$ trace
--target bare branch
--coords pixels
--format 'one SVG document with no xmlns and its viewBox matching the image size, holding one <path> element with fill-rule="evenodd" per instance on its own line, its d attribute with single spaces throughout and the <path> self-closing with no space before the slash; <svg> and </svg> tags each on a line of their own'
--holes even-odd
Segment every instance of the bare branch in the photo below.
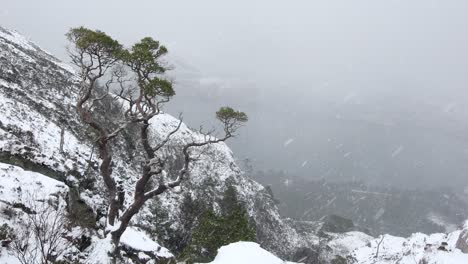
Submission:
<svg viewBox="0 0 468 264">
<path fill-rule="evenodd" d="M 183 121 L 182 114 L 179 114 L 179 122 L 176 128 L 171 131 L 171 132 L 167 134 L 165 139 L 160 142 L 157 146 L 153 148 L 153 152 L 155 152 L 162 148 L 163 146 L 167 144 L 167 143 L 170 139 L 180 128 Z"/>
<path fill-rule="evenodd" d="M 383 241 L 385 237 L 385 235 L 382 235 L 382 236 L 380 240 L 377 245 L 376 253 L 374 257 L 374 258 L 378 258 L 380 246 Z"/>
<path fill-rule="evenodd" d="M 22 228 L 15 232 L 16 236 L 12 243 L 13 252 L 16 257 L 22 264 L 43 263 L 45 264 L 52 263 L 71 245 L 70 241 L 63 237 L 67 231 L 67 224 L 68 222 L 66 216 L 65 203 L 60 197 L 55 206 L 47 197 L 38 197 L 38 193 L 31 193 L 27 195 L 27 200 L 24 205 L 32 211 L 24 212 L 25 216 L 24 220 L 21 224 Z"/>
</svg>

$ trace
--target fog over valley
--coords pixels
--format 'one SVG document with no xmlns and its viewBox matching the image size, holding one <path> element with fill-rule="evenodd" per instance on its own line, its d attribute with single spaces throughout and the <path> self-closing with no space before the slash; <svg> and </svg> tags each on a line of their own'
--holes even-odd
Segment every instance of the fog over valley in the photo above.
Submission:
<svg viewBox="0 0 468 264">
<path fill-rule="evenodd" d="M 466 174 L 468 167 L 468 93 L 466 88 L 468 76 L 468 21 L 465 16 L 468 5 L 465 1 L 335 1 L 299 1 L 292 3 L 272 1 L 238 1 L 230 3 L 211 1 L 184 2 L 183 9 L 178 2 L 142 1 L 147 5 L 157 7 L 159 12 L 125 1 L 116 1 L 108 12 L 86 9 L 86 3 L 67 3 L 49 0 L 40 2 L 4 0 L 1 22 L 29 35 L 44 47 L 66 59 L 65 43 L 62 36 L 66 28 L 87 23 L 126 40 L 153 33 L 169 48 L 178 97 L 166 108 L 172 115 L 182 111 L 190 126 L 208 125 L 206 116 L 221 105 L 235 105 L 248 112 L 252 120 L 238 139 L 231 144 L 240 159 L 250 158 L 255 168 L 261 170 L 283 170 L 294 176 L 347 180 L 362 179 L 374 183 L 405 185 L 412 188 L 446 185 L 459 188 L 468 185 Z M 108 5 L 103 1 L 92 5 Z M 26 17 L 37 22 L 29 23 Z"/>
<path fill-rule="evenodd" d="M 56 197 L 55 210 L 61 209 L 58 197 L 66 197 L 66 210 L 87 219 L 74 219 L 69 223 L 86 234 L 68 230 L 74 247 L 60 258 L 93 264 L 98 255 L 104 264 L 125 259 L 126 263 L 161 263 L 167 260 L 223 264 L 226 259 L 248 264 L 235 256 L 248 256 L 251 263 L 264 263 L 250 256 L 267 256 L 265 264 L 280 263 L 377 263 L 468 263 L 468 0 L 306 0 L 284 1 L 268 0 L 126 1 L 0 0 L 0 242 L 19 240 L 8 233 L 33 214 L 39 198 L 30 205 L 23 203 L 24 192 L 36 190 L 33 183 L 44 188 L 47 197 Z M 101 57 L 85 53 L 103 47 L 108 71 L 103 74 L 82 61 L 101 63 Z M 7 246 L 0 248 L 0 264 L 17 254 Z M 147 251 L 140 241 L 152 241 Z M 116 131 L 96 129 L 100 125 Z M 145 112 L 154 109 L 154 116 Z"/>
</svg>

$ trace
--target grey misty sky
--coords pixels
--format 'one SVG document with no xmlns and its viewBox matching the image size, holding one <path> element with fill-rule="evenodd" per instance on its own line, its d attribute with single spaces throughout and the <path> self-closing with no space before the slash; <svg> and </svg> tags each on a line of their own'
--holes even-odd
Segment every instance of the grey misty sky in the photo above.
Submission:
<svg viewBox="0 0 468 264">
<path fill-rule="evenodd" d="M 408 75 L 425 76 L 450 71 L 451 77 L 460 78 L 462 71 L 459 66 L 466 66 L 468 59 L 468 21 L 466 17 L 468 2 L 463 0 L 342 0 L 274 1 L 256 0 L 222 1 L 217 0 L 177 1 L 96 1 L 86 0 L 74 1 L 52 0 L 1 0 L 0 23 L 8 27 L 16 29 L 30 37 L 48 50 L 66 60 L 64 33 L 71 27 L 81 25 L 104 30 L 128 45 L 146 35 L 155 37 L 168 46 L 171 52 L 206 74 L 248 79 L 303 88 L 310 85 L 310 80 L 330 82 L 341 74 L 359 76 L 369 74 Z"/>
<path fill-rule="evenodd" d="M 260 168 L 284 169 L 306 176 L 334 175 L 338 177 L 358 177 L 366 174 L 383 179 L 413 177 L 416 183 L 422 177 L 435 183 L 446 182 L 440 173 L 446 173 L 457 183 L 468 184 L 468 164 L 468 113 L 468 0 L 310 0 L 306 1 L 244 0 L 231 1 L 211 0 L 170 1 L 146 0 L 134 1 L 0 0 L 0 25 L 18 30 L 47 50 L 67 61 L 65 33 L 69 28 L 82 25 L 95 29 L 101 29 L 127 45 L 147 36 L 152 36 L 167 46 L 178 68 L 198 69 L 200 86 L 213 80 L 222 88 L 231 89 L 216 97 L 208 95 L 176 97 L 174 104 L 186 113 L 186 120 L 200 122 L 221 103 L 228 102 L 245 109 L 252 119 L 232 148 L 241 156 L 251 156 Z M 401 145 L 404 149 L 395 157 L 391 156 Z M 294 139 L 286 148 L 282 143 Z M 184 79 L 184 70 L 176 79 Z M 192 89 L 189 84 L 182 89 Z"/>
</svg>

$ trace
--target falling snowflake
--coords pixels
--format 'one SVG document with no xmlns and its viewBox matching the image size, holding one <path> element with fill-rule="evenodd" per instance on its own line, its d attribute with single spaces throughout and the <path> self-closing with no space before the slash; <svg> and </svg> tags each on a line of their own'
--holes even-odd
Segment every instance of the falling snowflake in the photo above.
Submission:
<svg viewBox="0 0 468 264">
<path fill-rule="evenodd" d="M 294 141 L 294 139 L 290 138 L 286 140 L 283 144 L 284 147 L 286 147 Z"/>
<path fill-rule="evenodd" d="M 348 94 L 343 98 L 343 103 L 347 103 L 351 100 L 356 97 L 356 93 L 354 92 L 352 92 Z"/>
<path fill-rule="evenodd" d="M 445 114 L 446 113 L 450 113 L 453 112 L 453 111 L 455 108 L 457 104 L 454 102 L 450 102 L 452 103 L 447 104 L 444 109 Z"/>
<path fill-rule="evenodd" d="M 399 155 L 404 149 L 404 147 L 400 145 L 399 147 L 395 149 L 391 155 L 392 159 L 393 158 Z"/>
</svg>

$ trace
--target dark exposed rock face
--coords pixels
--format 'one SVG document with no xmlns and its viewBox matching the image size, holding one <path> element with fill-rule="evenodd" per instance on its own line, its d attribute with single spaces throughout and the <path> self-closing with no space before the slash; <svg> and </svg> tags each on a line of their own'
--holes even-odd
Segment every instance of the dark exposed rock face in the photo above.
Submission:
<svg viewBox="0 0 468 264">
<path fill-rule="evenodd" d="M 463 229 L 464 230 L 462 230 L 456 243 L 456 248 L 460 249 L 463 253 L 468 253 L 468 226 L 466 222 Z"/>
<path fill-rule="evenodd" d="M 70 188 L 68 194 L 67 207 L 70 219 L 74 225 L 77 225 L 82 227 L 91 228 L 96 228 L 96 221 L 98 220 L 97 215 L 79 196 L 79 192 L 77 188 Z"/>
<path fill-rule="evenodd" d="M 324 220 L 324 222 L 320 231 L 325 232 L 342 233 L 352 231 L 356 230 L 355 229 L 355 227 L 352 221 L 348 219 L 341 217 L 337 215 L 328 215 Z"/>
</svg>

